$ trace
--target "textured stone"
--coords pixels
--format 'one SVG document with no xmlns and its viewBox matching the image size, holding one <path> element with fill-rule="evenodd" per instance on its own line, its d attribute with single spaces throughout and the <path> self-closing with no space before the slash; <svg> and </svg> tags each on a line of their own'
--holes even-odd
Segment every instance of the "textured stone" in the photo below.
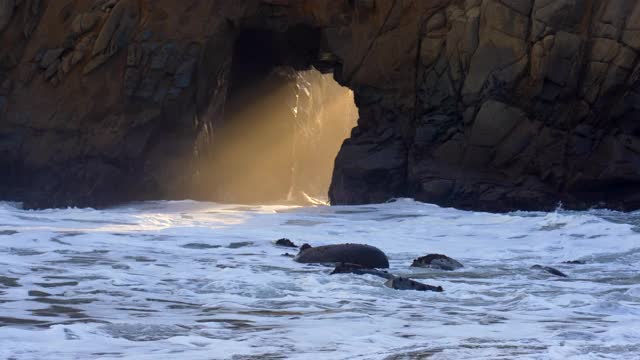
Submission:
<svg viewBox="0 0 640 360">
<path fill-rule="evenodd" d="M 63 48 L 59 48 L 57 49 L 51 49 L 46 51 L 43 56 L 41 61 L 40 62 L 40 66 L 45 69 L 49 68 L 52 64 L 59 60 L 64 50 Z"/>
<path fill-rule="evenodd" d="M 597 38 L 593 40 L 591 50 L 591 61 L 604 62 L 609 63 L 617 56 L 619 49 L 619 45 L 617 41 L 609 39 L 603 38 Z"/>
<path fill-rule="evenodd" d="M 11 20 L 13 16 L 15 5 L 15 0 L 0 0 L 0 33 L 5 29 Z"/>
<path fill-rule="evenodd" d="M 476 117 L 472 127 L 470 143 L 474 145 L 485 146 L 494 146 L 501 142 L 513 129 L 516 125 L 524 121 L 527 118 L 521 110 L 493 100 L 490 100 L 484 103 Z"/>
<path fill-rule="evenodd" d="M 61 63 L 60 59 L 56 59 L 54 62 L 49 65 L 45 71 L 45 79 L 50 79 L 50 78 L 57 73 Z"/>
<path fill-rule="evenodd" d="M 120 0 L 114 7 L 99 34 L 93 47 L 92 56 L 106 53 L 112 55 L 119 49 L 123 47 L 129 39 L 129 37 L 137 25 L 139 14 L 139 2 L 136 0 Z"/>
<path fill-rule="evenodd" d="M 165 68 L 167 64 L 169 58 L 175 50 L 175 44 L 165 44 L 152 55 L 151 59 L 150 68 L 156 70 L 160 70 Z"/>
<path fill-rule="evenodd" d="M 42 9 L 42 0 L 20 0 L 20 1 L 24 7 L 23 14 L 23 19 L 22 30 L 24 37 L 28 39 L 32 35 L 39 23 Z M 18 4 L 18 1 L 15 2 Z"/>
<path fill-rule="evenodd" d="M 462 268 L 464 267 L 462 263 L 445 255 L 439 254 L 428 254 L 428 255 L 415 259 L 410 267 L 419 267 L 437 269 L 448 271 L 451 271 Z"/>
<path fill-rule="evenodd" d="M 181 88 L 187 88 L 190 86 L 191 82 L 195 69 L 197 61 L 196 59 L 187 59 L 178 66 L 175 75 L 175 86 Z"/>
<path fill-rule="evenodd" d="M 402 277 L 394 277 L 386 281 L 384 285 L 390 288 L 398 290 L 410 290 L 423 291 L 444 292 L 443 288 L 440 286 L 434 286 L 421 283 L 408 278 Z"/>
<path fill-rule="evenodd" d="M 400 197 L 406 193 L 405 175 L 406 163 L 406 151 L 401 141 L 392 141 L 384 146 L 374 144 L 358 143 L 360 139 L 356 138 L 346 141 L 337 159 L 330 191 L 331 200 L 333 204 L 348 203 L 376 203 L 383 202 L 393 197 Z"/>
<path fill-rule="evenodd" d="M 389 268 L 389 263 L 386 254 L 379 249 L 373 246 L 358 244 L 340 244 L 336 245 L 328 245 L 301 249 L 299 253 L 294 260 L 301 263 L 311 263 L 332 264 L 345 263 L 359 265 L 368 268 Z"/>
<path fill-rule="evenodd" d="M 335 204 L 360 204 L 407 196 L 448 206 L 497 211 L 517 209 L 553 209 L 560 200 L 567 209 L 599 206 L 627 210 L 640 208 L 640 200 L 631 195 L 640 192 L 639 146 L 640 88 L 638 65 L 640 46 L 640 5 L 636 0 L 588 1 L 584 0 L 350 1 L 324 0 L 274 1 L 251 0 L 171 1 L 114 0 L 95 2 L 91 0 L 64 1 L 0 0 L 0 78 L 16 84 L 1 94 L 12 109 L 3 113 L 0 131 L 16 141 L 3 148 L 3 163 L 18 164 L 0 186 L 0 198 L 25 200 L 34 206 L 101 205 L 128 200 L 192 198 L 219 201 L 207 188 L 220 170 L 211 165 L 219 125 L 224 123 L 234 88 L 259 80 L 275 69 L 302 70 L 315 65 L 354 91 L 360 118 L 336 159 L 329 199 Z M 249 47 L 258 50 L 248 60 L 239 53 L 240 38 L 255 36 Z M 260 71 L 237 74 L 234 69 L 243 61 L 252 62 Z M 282 114 L 291 113 L 292 103 L 283 102 Z"/>
<path fill-rule="evenodd" d="M 94 13 L 84 13 L 77 15 L 73 21 L 72 26 L 72 30 L 75 35 L 80 35 L 92 30 L 94 26 L 98 23 L 99 17 Z"/>
</svg>

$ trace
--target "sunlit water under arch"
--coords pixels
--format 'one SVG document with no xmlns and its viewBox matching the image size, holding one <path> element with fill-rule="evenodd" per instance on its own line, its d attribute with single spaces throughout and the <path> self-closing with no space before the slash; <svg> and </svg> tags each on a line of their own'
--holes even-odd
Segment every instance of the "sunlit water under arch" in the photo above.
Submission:
<svg viewBox="0 0 640 360">
<path fill-rule="evenodd" d="M 349 207 L 236 206 L 194 202 L 149 202 L 106 210 L 81 209 L 24 211 L 4 202 L 0 208 L 0 359 L 276 359 L 281 358 L 304 359 L 635 359 L 640 358 L 640 254 L 639 213 L 626 214 L 606 211 L 496 214 L 465 212 L 401 199 L 389 204 Z M 273 246 L 273 240 L 286 236 L 297 243 L 326 244 L 349 242 L 373 244 L 389 254 L 392 272 L 446 288 L 444 293 L 398 291 L 384 287 L 380 277 L 330 274 L 328 268 L 299 264 L 281 255 L 288 250 Z M 445 253 L 463 262 L 467 267 L 454 273 L 409 268 L 412 258 L 432 252 Z M 529 270 L 533 264 L 552 265 L 569 274 L 569 279 L 557 278 Z M 562 261 L 584 259 L 585 265 L 567 265 Z"/>
</svg>

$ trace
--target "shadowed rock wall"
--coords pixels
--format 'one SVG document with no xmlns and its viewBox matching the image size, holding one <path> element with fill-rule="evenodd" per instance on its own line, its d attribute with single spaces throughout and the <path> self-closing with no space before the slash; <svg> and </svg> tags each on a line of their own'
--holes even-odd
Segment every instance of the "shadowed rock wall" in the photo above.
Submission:
<svg viewBox="0 0 640 360">
<path fill-rule="evenodd" d="M 361 118 L 337 158 L 330 194 L 334 204 L 378 202 L 399 196 L 464 208 L 495 210 L 554 208 L 559 201 L 574 209 L 596 205 L 622 209 L 640 208 L 640 118 L 638 52 L 640 48 L 640 3 L 634 0 L 296 0 L 221 0 L 199 1 L 135 0 L 0 0 L 0 187 L 1 198 L 26 200 L 27 206 L 103 205 L 134 199 L 194 197 L 207 200 L 206 162 L 216 137 L 216 123 L 223 121 L 236 37 L 246 29 L 262 29 L 280 34 L 273 39 L 281 50 L 271 65 L 333 72 L 337 81 L 353 90 Z"/>
<path fill-rule="evenodd" d="M 338 160 L 331 194 L 334 203 L 357 203 L 383 200 L 391 195 L 411 196 L 419 200 L 457 207 L 498 211 L 514 209 L 551 209 L 561 202 L 572 209 L 599 206 L 624 209 L 638 209 L 640 178 L 638 92 L 640 88 L 638 66 L 640 3 L 632 1 L 540 0 L 481 0 L 475 1 L 451 1 L 436 12 L 420 18 L 417 29 L 419 40 L 404 50 L 416 55 L 414 63 L 405 58 L 404 66 L 415 71 L 415 92 L 405 98 L 409 103 L 388 104 L 385 92 L 374 88 L 355 90 L 361 116 L 359 127 L 345 144 Z M 390 38 L 411 36 L 398 25 L 383 33 Z M 399 14 L 407 2 L 396 2 L 394 14 Z M 430 11 L 411 10 L 406 18 Z M 380 50 L 393 48 L 381 42 Z"/>
</svg>

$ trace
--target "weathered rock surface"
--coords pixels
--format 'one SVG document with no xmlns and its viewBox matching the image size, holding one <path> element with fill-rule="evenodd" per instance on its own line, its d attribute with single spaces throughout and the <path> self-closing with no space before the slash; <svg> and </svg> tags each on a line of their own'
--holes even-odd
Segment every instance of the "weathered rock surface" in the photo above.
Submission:
<svg viewBox="0 0 640 360">
<path fill-rule="evenodd" d="M 367 274 L 381 277 L 387 279 L 391 279 L 395 276 L 387 272 L 365 267 L 361 265 L 356 264 L 344 263 L 339 263 L 330 274 L 332 275 L 339 274 L 348 274 L 365 275 Z"/>
<path fill-rule="evenodd" d="M 370 245 L 358 244 L 340 244 L 336 245 L 328 245 L 316 247 L 302 247 L 299 254 L 296 256 L 295 261 L 302 263 L 333 264 L 337 264 L 342 263 L 358 265 L 368 269 L 381 268 L 389 268 L 389 263 L 386 254 L 379 249 Z"/>
<path fill-rule="evenodd" d="M 408 278 L 402 277 L 393 277 L 386 281 L 385 284 L 387 287 L 398 290 L 410 290 L 425 291 L 442 292 L 445 290 L 440 286 L 434 286 L 421 283 Z"/>
<path fill-rule="evenodd" d="M 312 246 L 307 243 L 306 243 L 301 246 L 300 247 L 299 251 L 301 252 L 308 249 L 312 247 Z"/>
<path fill-rule="evenodd" d="M 360 118 L 336 160 L 330 195 L 333 204 L 378 202 L 401 196 L 455 207 L 500 211 L 515 209 L 552 209 L 561 201 L 566 208 L 606 207 L 625 210 L 640 208 L 640 2 L 633 0 L 600 1 L 578 0 L 219 0 L 186 2 L 163 0 L 0 0 L 0 199 L 24 200 L 27 206 L 105 205 L 128 200 L 191 198 L 216 200 L 207 189 L 216 170 L 208 166 L 231 89 L 239 82 L 249 82 L 282 65 L 299 71 L 314 66 L 354 90 Z M 243 78 L 234 75 L 236 40 L 249 31 L 257 32 L 268 50 Z"/>
<path fill-rule="evenodd" d="M 562 277 L 568 277 L 568 275 L 557 269 L 552 267 L 539 265 L 532 265 L 531 269 L 540 271 L 545 272 L 552 275 Z"/>
<path fill-rule="evenodd" d="M 384 284 L 387 287 L 398 290 L 406 290 L 427 291 L 442 292 L 445 290 L 440 286 L 434 286 L 421 283 L 408 278 L 396 276 L 385 271 L 370 268 L 357 264 L 339 263 L 331 273 L 331 275 L 338 274 L 372 275 L 381 277 L 387 280 Z"/>
<path fill-rule="evenodd" d="M 298 246 L 293 243 L 290 239 L 285 238 L 281 238 L 281 239 L 276 240 L 275 245 L 284 247 L 297 248 Z"/>
<path fill-rule="evenodd" d="M 439 254 L 428 254 L 428 255 L 415 259 L 410 267 L 420 267 L 438 269 L 447 271 L 451 271 L 465 267 L 460 262 L 445 255 Z"/>
</svg>

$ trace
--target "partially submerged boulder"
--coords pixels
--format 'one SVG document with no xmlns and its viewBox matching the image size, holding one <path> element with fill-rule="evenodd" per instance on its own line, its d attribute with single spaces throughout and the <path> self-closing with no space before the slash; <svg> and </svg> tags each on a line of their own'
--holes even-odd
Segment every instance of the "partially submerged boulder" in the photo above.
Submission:
<svg viewBox="0 0 640 360">
<path fill-rule="evenodd" d="M 367 268 L 361 265 L 345 263 L 339 263 L 331 273 L 331 275 L 338 274 L 375 275 L 387 279 L 384 285 L 390 288 L 401 290 L 408 290 L 427 291 L 442 292 L 443 288 L 440 286 L 434 286 L 425 284 L 403 277 L 398 277 L 385 271 L 375 269 Z"/>
<path fill-rule="evenodd" d="M 282 239 L 278 239 L 275 243 L 275 245 L 284 247 L 297 248 L 298 246 L 293 243 L 290 239 L 284 238 L 280 238 Z"/>
<path fill-rule="evenodd" d="M 378 276 L 387 279 L 392 279 L 394 276 L 388 272 L 375 269 L 367 268 L 361 265 L 348 263 L 339 263 L 331 273 L 331 275 L 338 274 L 350 274 L 363 275 L 368 274 Z"/>
<path fill-rule="evenodd" d="M 440 286 L 434 286 L 425 284 L 403 277 L 393 277 L 385 282 L 385 286 L 395 289 L 400 290 L 408 290 L 427 291 L 442 292 L 445 290 Z"/>
<path fill-rule="evenodd" d="M 301 252 L 310 248 L 311 248 L 311 245 L 310 245 L 306 243 L 304 244 L 300 247 L 300 252 Z"/>
<path fill-rule="evenodd" d="M 451 271 L 465 267 L 461 263 L 445 255 L 439 254 L 428 254 L 428 255 L 415 259 L 410 267 L 418 267 L 438 269 L 442 270 Z"/>
<path fill-rule="evenodd" d="M 546 272 L 555 276 L 563 277 L 567 277 L 569 276 L 559 270 L 552 267 L 539 265 L 535 265 L 531 267 L 531 269 Z"/>
<path fill-rule="evenodd" d="M 379 268 L 389 268 L 389 263 L 386 254 L 379 249 L 370 245 L 358 244 L 343 244 L 314 247 L 305 244 L 294 260 L 301 263 L 337 264 L 341 263 L 356 264 L 368 269 Z"/>
</svg>

